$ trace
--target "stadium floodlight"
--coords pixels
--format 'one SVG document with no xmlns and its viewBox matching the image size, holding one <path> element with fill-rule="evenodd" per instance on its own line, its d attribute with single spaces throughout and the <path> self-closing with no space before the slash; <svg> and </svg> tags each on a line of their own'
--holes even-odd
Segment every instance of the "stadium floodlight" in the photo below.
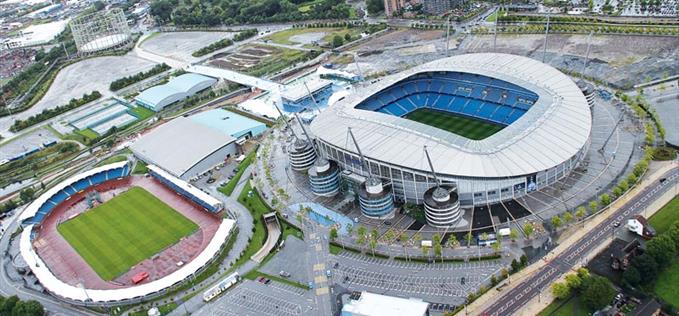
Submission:
<svg viewBox="0 0 679 316">
<path fill-rule="evenodd" d="M 284 115 L 280 109 L 277 103 L 277 102 L 274 101 L 273 103 L 280 116 L 283 120 L 288 129 L 292 132 L 293 136 L 297 141 L 299 138 L 292 127 L 288 122 Z"/>
<path fill-rule="evenodd" d="M 547 42 L 550 24 L 550 15 L 548 12 L 547 17 L 547 19 L 545 33 L 543 49 L 543 55 L 542 62 L 544 63 L 546 58 L 547 50 Z"/>
</svg>

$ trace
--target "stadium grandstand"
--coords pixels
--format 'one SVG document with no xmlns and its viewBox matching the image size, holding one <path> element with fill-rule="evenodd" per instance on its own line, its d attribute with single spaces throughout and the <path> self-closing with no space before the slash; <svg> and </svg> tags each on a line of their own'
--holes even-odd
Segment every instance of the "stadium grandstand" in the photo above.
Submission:
<svg viewBox="0 0 679 316">
<path fill-rule="evenodd" d="M 169 288 L 180 285 L 202 271 L 217 257 L 235 226 L 236 221 L 209 214 L 223 210 L 222 203 L 201 191 L 153 166 L 148 167 L 153 178 L 130 175 L 131 164 L 127 161 L 100 166 L 73 176 L 59 183 L 34 200 L 19 217 L 23 227 L 19 242 L 21 257 L 46 291 L 58 298 L 72 304 L 87 306 L 114 306 L 137 303 L 165 294 Z M 63 257 L 71 254 L 79 255 L 72 249 L 61 248 L 64 244 L 53 241 L 48 235 L 50 230 L 56 231 L 55 227 L 80 215 L 71 215 L 76 205 L 89 204 L 89 198 L 101 191 L 102 196 L 108 190 L 119 188 L 123 189 L 157 180 L 161 187 L 166 186 L 170 199 L 174 199 L 178 193 L 195 205 L 202 206 L 207 212 L 196 209 L 198 213 L 212 219 L 215 227 L 198 234 L 205 239 L 190 260 L 179 266 L 171 263 L 172 269 L 166 274 L 157 275 L 157 266 L 151 271 L 159 277 L 136 284 L 120 284 L 119 279 L 114 282 L 88 279 L 94 275 L 82 270 L 74 271 L 72 265 L 81 258 Z M 175 263 L 176 257 L 163 259 L 162 252 L 153 256 L 153 262 L 165 260 Z M 107 202 L 97 202 L 102 206 Z M 100 284 L 93 287 L 87 285 Z M 176 201 L 175 205 L 183 204 Z M 115 194 L 106 196 L 121 196 Z M 68 273 L 63 274 L 64 268 Z M 187 250 L 183 245 L 182 250 Z"/>
<path fill-rule="evenodd" d="M 136 157 L 144 161 L 148 164 L 156 165 L 176 177 L 186 180 L 201 174 L 240 152 L 240 147 L 248 138 L 260 136 L 266 129 L 265 124 L 223 109 L 214 109 L 188 117 L 179 117 L 161 125 L 138 139 L 130 148 Z M 181 155 L 177 150 L 181 148 Z"/>
<path fill-rule="evenodd" d="M 443 185 L 455 187 L 461 207 L 481 206 L 514 199 L 553 184 L 568 175 L 582 160 L 589 146 L 592 117 L 588 103 L 580 88 L 567 76 L 554 68 L 529 58 L 505 54 L 485 53 L 462 55 L 437 60 L 387 77 L 372 85 L 361 88 L 321 113 L 309 126 L 322 151 L 339 164 L 347 181 L 363 181 L 370 173 L 382 179 L 396 201 L 404 203 L 424 204 L 426 191 L 437 185 L 423 151 L 423 145 L 428 148 L 436 174 Z M 367 161 L 363 164 L 347 135 L 348 128 L 352 129 Z"/>
<path fill-rule="evenodd" d="M 217 79 L 193 73 L 188 73 L 173 78 L 168 82 L 164 84 L 155 86 L 145 90 L 135 97 L 136 103 L 149 109 L 156 112 L 160 111 L 169 105 L 180 101 L 194 95 L 199 92 L 209 88 L 217 82 Z"/>
</svg>

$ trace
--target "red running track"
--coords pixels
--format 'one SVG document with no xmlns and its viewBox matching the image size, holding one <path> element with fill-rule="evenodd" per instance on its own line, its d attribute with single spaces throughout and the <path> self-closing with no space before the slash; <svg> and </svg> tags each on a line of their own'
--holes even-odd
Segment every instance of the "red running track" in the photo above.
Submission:
<svg viewBox="0 0 679 316">
<path fill-rule="evenodd" d="M 71 285 L 80 285 L 90 289 L 117 289 L 133 286 L 132 277 L 139 272 L 148 272 L 150 276 L 143 283 L 150 282 L 161 278 L 179 269 L 179 262 L 187 263 L 194 259 L 209 243 L 221 223 L 221 216 L 212 214 L 193 202 L 180 195 L 151 177 L 137 176 L 129 176 L 119 180 L 111 180 L 78 193 L 55 207 L 36 230 L 37 234 L 33 241 L 33 245 L 40 257 L 54 274 L 61 280 Z M 199 230 L 162 251 L 158 254 L 141 262 L 122 275 L 111 281 L 106 281 L 100 278 L 95 272 L 57 231 L 57 225 L 61 222 L 88 210 L 86 194 L 95 190 L 99 192 L 103 202 L 110 200 L 114 196 L 134 186 L 142 187 L 188 218 L 199 226 Z"/>
</svg>

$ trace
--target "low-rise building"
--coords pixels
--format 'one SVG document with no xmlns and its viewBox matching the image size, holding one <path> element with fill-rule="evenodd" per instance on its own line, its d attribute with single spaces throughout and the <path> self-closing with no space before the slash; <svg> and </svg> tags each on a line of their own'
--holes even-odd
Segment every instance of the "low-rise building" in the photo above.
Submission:
<svg viewBox="0 0 679 316">
<path fill-rule="evenodd" d="M 341 316 L 390 316 L 394 315 L 405 316 L 422 316 L 429 315 L 429 304 L 420 299 L 412 298 L 407 299 L 377 294 L 363 291 L 365 292 L 355 292 L 350 295 L 349 302 L 343 306 Z"/>
</svg>

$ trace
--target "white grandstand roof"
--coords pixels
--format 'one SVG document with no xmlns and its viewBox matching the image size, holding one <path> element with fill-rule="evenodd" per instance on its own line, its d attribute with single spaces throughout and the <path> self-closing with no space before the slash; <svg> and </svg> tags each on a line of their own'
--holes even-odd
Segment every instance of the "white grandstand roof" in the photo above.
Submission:
<svg viewBox="0 0 679 316">
<path fill-rule="evenodd" d="M 586 100 L 580 89 L 569 77 L 552 67 L 530 58 L 508 54 L 485 53 L 461 55 L 434 61 L 385 78 L 378 82 L 357 91 L 320 114 L 311 125 L 312 132 L 318 137 L 348 151 L 357 152 L 347 137 L 347 128 L 351 127 L 364 155 L 370 160 L 376 160 L 429 172 L 422 146 L 427 146 L 437 173 L 473 177 L 506 177 L 531 174 L 557 166 L 577 154 L 579 150 L 587 145 L 592 125 L 591 113 Z M 455 71 L 482 75 L 499 79 L 516 84 L 536 93 L 540 97 L 525 114 L 512 124 L 486 139 L 472 140 L 425 124 L 378 112 L 353 108 L 369 97 L 401 80 L 418 73 L 432 71 Z"/>
<path fill-rule="evenodd" d="M 149 169 L 155 172 L 179 187 L 189 193 L 210 205 L 217 208 L 222 204 L 220 201 L 185 181 L 182 180 L 172 175 L 160 168 L 154 165 L 148 165 L 148 169 Z"/>
<path fill-rule="evenodd" d="M 195 165 L 206 157 L 235 140 L 233 137 L 184 117 L 179 117 L 160 126 L 139 138 L 130 148 L 139 157 L 148 163 L 157 165 L 175 176 L 180 177 Z"/>
<path fill-rule="evenodd" d="M 103 171 L 117 169 L 129 163 L 128 161 L 123 161 L 105 165 L 88 170 L 82 173 L 77 174 L 65 180 L 60 182 L 56 185 L 48 190 L 37 198 L 29 205 L 25 209 L 19 216 L 19 220 L 22 221 L 34 217 L 37 213 L 39 209 L 48 199 L 66 187 L 80 180 Z"/>
<path fill-rule="evenodd" d="M 72 300 L 83 301 L 91 300 L 93 302 L 109 302 L 122 301 L 141 297 L 161 291 L 189 277 L 210 261 L 219 251 L 235 225 L 235 221 L 230 219 L 223 219 L 214 236 L 206 247 L 197 257 L 174 272 L 158 280 L 136 286 L 105 290 L 86 289 L 65 283 L 52 274 L 48 267 L 34 251 L 30 238 L 32 231 L 33 225 L 28 226 L 22 231 L 20 242 L 20 250 L 23 258 L 42 285 L 50 292 L 60 297 Z"/>
</svg>

